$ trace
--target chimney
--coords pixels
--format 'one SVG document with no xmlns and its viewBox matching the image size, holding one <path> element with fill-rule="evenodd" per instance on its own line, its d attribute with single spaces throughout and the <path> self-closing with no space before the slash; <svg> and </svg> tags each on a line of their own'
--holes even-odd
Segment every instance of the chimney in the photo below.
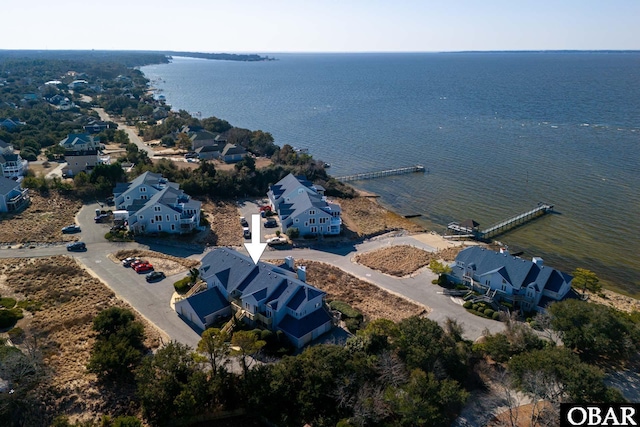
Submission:
<svg viewBox="0 0 640 427">
<path fill-rule="evenodd" d="M 544 266 L 543 265 L 543 259 L 540 257 L 533 257 L 532 260 L 533 263 L 540 267 Z"/>
<path fill-rule="evenodd" d="M 297 270 L 297 276 L 299 280 L 306 283 L 306 267 L 304 266 L 299 266 Z"/>
<path fill-rule="evenodd" d="M 294 271 L 295 271 L 295 265 L 294 258 L 291 256 L 287 256 L 285 259 L 285 264 L 289 270 Z"/>
</svg>

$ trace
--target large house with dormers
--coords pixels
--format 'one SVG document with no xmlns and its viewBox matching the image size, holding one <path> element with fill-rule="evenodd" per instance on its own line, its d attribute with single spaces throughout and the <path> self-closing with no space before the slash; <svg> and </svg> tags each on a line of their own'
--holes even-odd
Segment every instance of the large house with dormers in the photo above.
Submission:
<svg viewBox="0 0 640 427">
<path fill-rule="evenodd" d="M 116 186 L 113 192 L 115 207 L 118 211 L 127 211 L 125 223 L 129 231 L 138 234 L 144 234 L 164 232 L 175 234 L 181 234 L 188 233 L 196 229 L 200 225 L 201 202 L 192 199 L 180 189 L 178 184 L 169 181 L 160 174 L 146 172 L 129 183 L 121 183 Z"/>
<path fill-rule="evenodd" d="M 289 174 L 275 184 L 271 186 L 267 194 L 272 210 L 278 213 L 283 233 L 290 228 L 297 228 L 301 236 L 310 235 L 336 235 L 341 233 L 341 209 L 339 205 L 328 202 L 324 194 L 324 188 L 319 185 L 315 185 L 303 177 L 299 177 Z"/>
</svg>

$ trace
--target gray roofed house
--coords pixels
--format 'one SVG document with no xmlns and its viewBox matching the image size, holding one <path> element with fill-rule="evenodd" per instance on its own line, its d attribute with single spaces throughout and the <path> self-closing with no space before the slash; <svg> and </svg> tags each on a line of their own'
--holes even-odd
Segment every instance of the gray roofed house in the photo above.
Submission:
<svg viewBox="0 0 640 427">
<path fill-rule="evenodd" d="M 4 128 L 10 131 L 15 129 L 26 124 L 26 123 L 21 121 L 17 118 L 0 118 L 0 128 Z"/>
<path fill-rule="evenodd" d="M 22 189 L 20 183 L 14 180 L 3 177 L 0 177 L 0 212 L 17 212 L 29 205 L 28 189 Z"/>
<path fill-rule="evenodd" d="M 117 210 L 124 210 L 128 212 L 126 223 L 129 230 L 135 233 L 142 234 L 159 232 L 176 233 L 187 233 L 197 228 L 200 223 L 201 202 L 192 199 L 180 189 L 178 184 L 168 181 L 160 174 L 145 172 L 129 183 L 119 183 L 114 190 L 114 202 Z"/>
<path fill-rule="evenodd" d="M 221 152 L 220 157 L 225 163 L 235 163 L 240 161 L 249 153 L 241 146 L 227 143 Z"/>
<path fill-rule="evenodd" d="M 303 177 L 299 177 L 289 174 L 275 184 L 271 186 L 267 195 L 270 201 L 272 209 L 278 213 L 283 233 L 290 228 L 297 228 L 301 236 L 308 235 L 335 235 L 341 232 L 341 207 L 334 203 L 329 203 L 324 195 L 324 188 L 315 185 Z"/>
<path fill-rule="evenodd" d="M 229 248 L 216 248 L 203 258 L 200 273 L 201 279 L 207 283 L 207 289 L 175 302 L 175 310 L 185 319 L 203 329 L 221 317 L 233 313 L 251 326 L 259 326 L 276 331 L 281 329 L 298 349 L 332 328 L 333 320 L 324 303 L 325 293 L 304 282 L 305 272 L 299 269 L 297 277 L 292 270 L 294 260 L 288 259 L 289 269 L 261 262 L 255 264 L 249 257 Z M 221 297 L 208 295 L 215 289 Z"/>
<path fill-rule="evenodd" d="M 450 277 L 457 283 L 462 283 L 493 296 L 498 301 L 505 301 L 526 312 L 535 311 L 544 311 L 547 304 L 552 301 L 559 301 L 567 297 L 571 289 L 572 277 L 566 273 L 544 265 L 542 258 L 535 258 L 531 261 L 510 255 L 507 251 L 497 252 L 477 246 L 472 246 L 461 251 L 456 258 Z"/>
</svg>

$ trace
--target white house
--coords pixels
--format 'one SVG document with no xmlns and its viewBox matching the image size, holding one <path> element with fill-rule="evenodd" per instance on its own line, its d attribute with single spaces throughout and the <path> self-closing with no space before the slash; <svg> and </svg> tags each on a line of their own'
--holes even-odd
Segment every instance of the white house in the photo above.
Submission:
<svg viewBox="0 0 640 427">
<path fill-rule="evenodd" d="M 276 331 L 281 330 L 296 347 L 300 348 L 331 329 L 333 325 L 332 317 L 326 308 L 324 302 L 325 293 L 306 283 L 306 270 L 300 266 L 295 275 L 293 258 L 287 258 L 285 265 L 279 267 L 261 262 L 255 264 L 249 257 L 227 248 L 216 248 L 203 258 L 200 273 L 202 280 L 206 282 L 206 289 L 175 302 L 175 309 L 177 313 L 192 324 L 203 330 L 218 320 L 233 314 L 253 327 L 258 326 Z"/>
<path fill-rule="evenodd" d="M 534 257 L 531 261 L 510 255 L 507 251 L 497 252 L 476 246 L 472 246 L 461 251 L 456 258 L 450 276 L 454 282 L 463 283 L 474 289 L 483 291 L 497 301 L 505 301 L 512 304 L 514 308 L 521 309 L 527 312 L 534 311 L 543 311 L 548 304 L 554 301 L 560 301 L 566 297 L 571 289 L 572 276 L 544 265 L 542 258 Z"/>
<path fill-rule="evenodd" d="M 342 223 L 340 206 L 334 203 L 329 203 L 324 196 L 324 188 L 313 184 L 306 179 L 289 174 L 269 189 L 268 196 L 272 209 L 278 213 L 283 233 L 290 228 L 297 228 L 302 236 L 310 234 L 331 235 L 336 235 L 340 233 Z"/>
<path fill-rule="evenodd" d="M 159 174 L 145 172 L 130 183 L 119 183 L 114 190 L 114 202 L 117 210 L 125 210 L 129 213 L 125 223 L 130 231 L 140 234 L 162 232 L 173 233 L 188 233 L 197 228 L 200 222 L 201 202 L 193 200 L 179 188 L 177 183 L 169 182 Z"/>
<path fill-rule="evenodd" d="M 20 183 L 4 177 L 0 177 L 0 212 L 15 212 L 20 210 L 27 206 L 29 203 L 28 189 L 22 189 Z"/>
<path fill-rule="evenodd" d="M 0 139 L 0 176 L 14 179 L 25 175 L 28 168 L 28 161 L 21 158 L 20 154 L 15 154 L 12 145 Z"/>
</svg>

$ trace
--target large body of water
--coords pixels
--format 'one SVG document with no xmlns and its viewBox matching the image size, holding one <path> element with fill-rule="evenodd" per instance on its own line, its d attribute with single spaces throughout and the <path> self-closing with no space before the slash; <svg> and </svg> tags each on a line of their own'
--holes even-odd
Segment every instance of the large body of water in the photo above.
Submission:
<svg viewBox="0 0 640 427">
<path fill-rule="evenodd" d="M 536 206 L 540 200 L 554 205 L 558 214 L 547 216 L 497 238 L 528 256 L 542 256 L 547 264 L 569 272 L 578 267 L 592 269 L 609 285 L 640 296 L 640 54 L 636 53 L 555 53 L 334 54 L 277 54 L 278 61 L 258 62 L 211 61 L 176 57 L 172 63 L 142 67 L 143 72 L 164 95 L 173 108 L 227 120 L 235 126 L 271 132 L 277 144 L 307 148 L 314 157 L 330 163 L 333 176 L 421 163 L 429 172 L 358 182 L 357 186 L 380 195 L 383 204 L 402 214 L 420 214 L 425 226 L 442 232 L 450 221 L 473 219 L 485 226 Z"/>
</svg>

